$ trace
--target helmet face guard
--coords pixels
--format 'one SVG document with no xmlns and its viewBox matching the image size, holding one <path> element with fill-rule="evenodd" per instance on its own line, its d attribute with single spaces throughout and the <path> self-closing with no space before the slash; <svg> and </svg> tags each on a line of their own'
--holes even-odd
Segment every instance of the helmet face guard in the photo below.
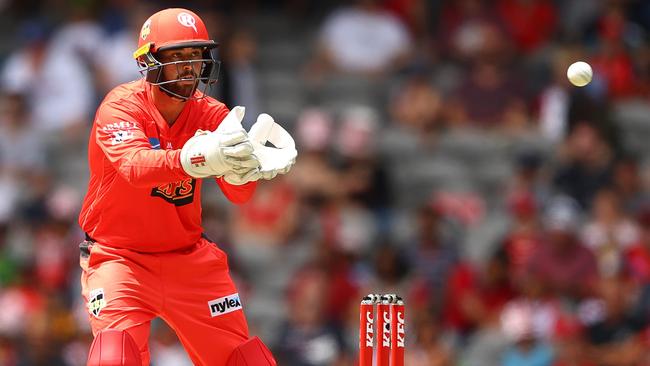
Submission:
<svg viewBox="0 0 650 366">
<path fill-rule="evenodd" d="M 172 96 L 183 100 L 200 99 L 206 96 L 210 90 L 217 81 L 220 68 L 220 61 L 217 60 L 215 55 L 218 44 L 214 42 L 185 42 L 159 48 L 157 51 L 184 48 L 203 48 L 202 58 L 193 60 L 183 60 L 167 62 L 162 62 L 156 57 L 156 53 L 151 52 L 152 44 L 148 43 L 139 48 L 134 54 L 140 73 L 144 76 L 146 81 L 157 86 L 166 93 Z M 177 75 L 183 75 L 182 69 L 190 64 L 193 70 L 196 63 L 201 63 L 198 77 L 194 78 L 179 77 L 175 79 L 165 80 L 163 74 L 164 67 L 173 66 L 177 68 Z M 169 85 L 175 83 L 188 80 L 194 80 L 195 84 L 189 95 L 182 95 L 170 89 Z M 198 89 L 202 92 L 198 95 L 194 92 Z"/>
</svg>

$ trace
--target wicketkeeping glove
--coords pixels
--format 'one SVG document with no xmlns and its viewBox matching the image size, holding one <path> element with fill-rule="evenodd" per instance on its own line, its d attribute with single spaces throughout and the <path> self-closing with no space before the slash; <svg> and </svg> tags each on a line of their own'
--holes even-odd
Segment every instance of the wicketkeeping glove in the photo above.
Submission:
<svg viewBox="0 0 650 366">
<path fill-rule="evenodd" d="M 212 132 L 199 130 L 195 135 L 187 141 L 181 150 L 181 164 L 186 173 L 195 178 L 203 178 L 211 176 L 219 177 L 229 172 L 245 173 L 256 169 L 261 165 L 254 153 L 254 149 L 246 132 L 241 125 L 241 121 L 244 115 L 245 109 L 239 106 L 232 109 L 216 130 Z"/>
<path fill-rule="evenodd" d="M 226 181 L 232 184 L 241 184 L 262 179 L 268 180 L 272 179 L 279 174 L 286 174 L 295 163 L 297 153 L 294 140 L 287 131 L 278 124 L 274 122 L 273 118 L 267 114 L 260 114 L 256 122 L 252 127 L 248 135 L 254 150 L 254 154 L 259 160 L 260 164 L 259 168 L 243 173 L 234 171 L 228 173 L 223 177 Z M 271 142 L 275 147 L 265 146 L 266 142 Z"/>
</svg>

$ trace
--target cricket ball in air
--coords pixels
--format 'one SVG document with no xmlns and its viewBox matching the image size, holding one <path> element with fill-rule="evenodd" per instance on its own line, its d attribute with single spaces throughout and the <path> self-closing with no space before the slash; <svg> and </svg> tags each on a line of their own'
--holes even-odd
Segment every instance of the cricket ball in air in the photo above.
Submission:
<svg viewBox="0 0 650 366">
<path fill-rule="evenodd" d="M 570 82 L 575 86 L 582 87 L 588 84 L 592 80 L 593 72 L 591 66 L 587 63 L 582 61 L 578 61 L 570 65 L 567 71 L 567 77 Z"/>
</svg>

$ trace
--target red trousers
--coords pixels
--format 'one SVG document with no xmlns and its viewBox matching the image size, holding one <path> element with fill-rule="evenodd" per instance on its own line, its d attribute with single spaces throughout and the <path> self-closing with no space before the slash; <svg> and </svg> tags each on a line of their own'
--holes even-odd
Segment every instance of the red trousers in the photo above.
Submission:
<svg viewBox="0 0 650 366">
<path fill-rule="evenodd" d="M 99 243 L 87 242 L 89 251 L 83 251 L 80 259 L 82 294 L 88 306 L 90 322 L 94 336 L 103 329 L 111 328 L 125 330 L 133 337 L 140 350 L 144 365 L 149 365 L 150 358 L 148 344 L 150 322 L 155 317 L 160 317 L 174 330 L 195 365 L 224 365 L 234 349 L 248 339 L 248 328 L 238 293 L 230 276 L 226 254 L 214 244 L 202 238 L 194 245 L 184 250 L 160 253 L 143 253 L 125 249 L 116 249 Z"/>
</svg>

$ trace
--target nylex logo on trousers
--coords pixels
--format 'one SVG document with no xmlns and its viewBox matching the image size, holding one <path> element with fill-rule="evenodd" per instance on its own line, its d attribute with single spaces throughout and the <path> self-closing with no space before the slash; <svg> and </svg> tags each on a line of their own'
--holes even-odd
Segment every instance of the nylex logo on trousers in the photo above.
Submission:
<svg viewBox="0 0 650 366">
<path fill-rule="evenodd" d="M 230 295 L 209 301 L 208 303 L 210 311 L 212 317 L 220 316 L 234 311 L 242 309 L 240 298 L 238 293 Z"/>
</svg>

